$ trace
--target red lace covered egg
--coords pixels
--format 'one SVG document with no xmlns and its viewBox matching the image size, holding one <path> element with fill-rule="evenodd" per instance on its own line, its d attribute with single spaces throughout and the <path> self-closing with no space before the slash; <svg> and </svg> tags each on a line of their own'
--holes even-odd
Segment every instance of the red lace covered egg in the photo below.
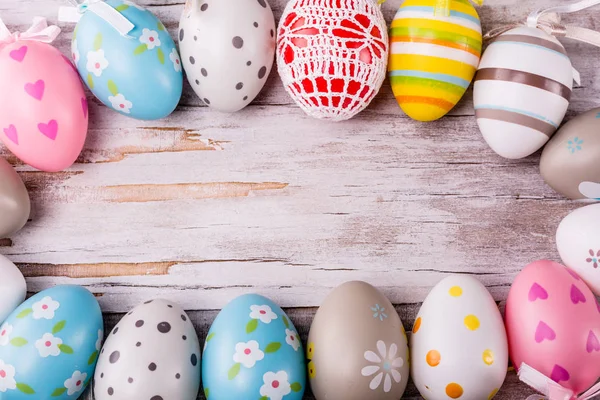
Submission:
<svg viewBox="0 0 600 400">
<path fill-rule="evenodd" d="M 284 11 L 278 29 L 277 62 L 280 76 L 287 91 L 299 106 L 309 115 L 316 118 L 339 121 L 349 119 L 364 109 L 378 92 L 385 78 L 388 54 L 388 43 L 387 28 L 379 6 L 373 0 L 291 0 Z"/>
</svg>

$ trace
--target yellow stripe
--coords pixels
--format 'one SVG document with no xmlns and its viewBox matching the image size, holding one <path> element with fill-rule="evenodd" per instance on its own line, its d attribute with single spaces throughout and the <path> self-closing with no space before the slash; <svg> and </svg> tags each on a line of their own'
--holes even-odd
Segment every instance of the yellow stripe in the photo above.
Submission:
<svg viewBox="0 0 600 400">
<path fill-rule="evenodd" d="M 390 54 L 390 61 L 388 70 L 414 70 L 435 73 L 447 74 L 462 78 L 467 81 L 471 81 L 477 69 L 471 65 L 465 63 L 444 58 L 428 56 L 407 54 Z"/>
<path fill-rule="evenodd" d="M 455 105 L 460 99 L 464 93 L 459 96 L 450 92 L 445 91 L 442 87 L 438 87 L 418 84 L 405 84 L 392 85 L 392 89 L 395 96 L 419 96 L 435 98 L 440 98 Z"/>
<path fill-rule="evenodd" d="M 477 12 L 474 7 L 470 4 L 465 4 L 453 1 L 451 3 L 451 11 L 457 11 L 462 12 L 479 18 Z M 405 0 L 400 8 L 407 6 L 424 6 L 435 7 L 437 3 L 437 0 Z"/>
<path fill-rule="evenodd" d="M 440 30 L 457 34 L 471 38 L 480 42 L 482 41 L 482 37 L 481 33 L 457 24 L 420 18 L 410 18 L 404 19 L 394 19 L 391 25 L 391 28 L 402 27 L 416 27 L 424 29 Z"/>
</svg>

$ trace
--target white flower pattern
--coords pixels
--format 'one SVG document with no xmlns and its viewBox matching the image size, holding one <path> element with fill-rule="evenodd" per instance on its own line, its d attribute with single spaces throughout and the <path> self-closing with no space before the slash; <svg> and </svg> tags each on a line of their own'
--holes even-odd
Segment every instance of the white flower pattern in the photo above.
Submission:
<svg viewBox="0 0 600 400">
<path fill-rule="evenodd" d="M 87 377 L 87 373 L 82 373 L 77 370 L 72 374 L 72 377 L 68 379 L 64 382 L 64 385 L 67 390 L 67 394 L 70 396 L 82 390 L 85 381 Z"/>
<path fill-rule="evenodd" d="M 278 319 L 277 314 L 274 313 L 268 305 L 253 305 L 249 307 L 251 308 L 250 318 L 259 320 L 263 323 L 268 324 L 273 320 Z"/>
<path fill-rule="evenodd" d="M 293 330 L 287 329 L 285 330 L 286 336 L 286 343 L 291 346 L 294 350 L 294 351 L 298 351 L 298 350 L 300 346 L 300 342 L 298 338 L 298 333 Z"/>
<path fill-rule="evenodd" d="M 95 347 L 97 351 L 100 351 L 102 345 L 103 337 L 103 331 L 104 330 L 100 329 L 98 331 L 98 336 L 97 340 L 95 344 Z"/>
<path fill-rule="evenodd" d="M 124 95 L 119 93 L 115 96 L 109 96 L 108 99 L 111 103 L 112 107 L 116 110 L 126 114 L 130 114 L 130 110 L 133 106 L 132 102 L 126 99 Z"/>
<path fill-rule="evenodd" d="M 236 353 L 234 354 L 233 359 L 235 363 L 241 363 L 244 367 L 248 368 L 252 368 L 256 363 L 264 358 L 264 352 L 259 349 L 259 344 L 256 340 L 252 340 L 246 343 L 242 342 L 236 344 L 235 349 Z"/>
<path fill-rule="evenodd" d="M 71 51 L 73 62 L 77 65 L 80 59 L 80 53 L 78 49 L 77 39 L 72 41 Z"/>
<path fill-rule="evenodd" d="M 33 314 L 32 315 L 34 319 L 45 319 L 50 320 L 54 318 L 55 311 L 60 307 L 60 303 L 47 296 L 45 296 L 39 301 L 33 304 L 32 307 Z"/>
<path fill-rule="evenodd" d="M 264 384 L 260 387 L 260 395 L 266 397 L 271 400 L 282 400 L 282 398 L 291 392 L 291 386 L 288 380 L 288 374 L 284 371 L 279 371 L 276 373 L 272 372 L 268 372 L 263 375 L 263 380 Z"/>
<path fill-rule="evenodd" d="M 13 326 L 7 323 L 4 323 L 0 328 L 0 346 L 4 346 L 8 344 L 10 341 L 10 334 L 12 333 L 13 327 Z"/>
<path fill-rule="evenodd" d="M 35 345 L 41 357 L 45 358 L 49 356 L 58 356 L 61 352 L 59 346 L 63 343 L 61 339 L 52 335 L 51 333 L 45 333 L 40 339 L 36 340 Z"/>
<path fill-rule="evenodd" d="M 109 61 L 105 58 L 104 49 L 100 49 L 96 51 L 89 51 L 87 54 L 87 60 L 86 67 L 87 71 L 93 74 L 97 77 L 100 77 L 105 69 L 109 66 Z"/>
<path fill-rule="evenodd" d="M 142 34 L 139 40 L 141 43 L 146 45 L 149 51 L 156 47 L 160 47 L 162 45 L 161 44 L 158 33 L 159 32 L 145 28 L 142 30 Z"/>
<path fill-rule="evenodd" d="M 375 375 L 370 382 L 369 387 L 372 391 L 378 389 L 383 380 L 383 389 L 385 393 L 391 392 L 392 384 L 392 378 L 396 383 L 400 383 L 402 377 L 398 369 L 404 365 L 404 360 L 400 357 L 396 357 L 398 346 L 393 342 L 389 347 L 389 352 L 386 345 L 383 341 L 379 340 L 376 345 L 379 354 L 369 350 L 364 353 L 364 358 L 372 364 L 361 369 L 361 374 L 366 377 Z"/>
<path fill-rule="evenodd" d="M 173 48 L 169 56 L 170 60 L 173 62 L 174 68 L 176 72 L 180 72 L 182 69 L 181 65 L 181 61 L 176 49 L 174 48 Z"/>
<path fill-rule="evenodd" d="M 16 382 L 14 378 L 15 372 L 15 368 L 11 365 L 7 364 L 2 360 L 0 360 L 0 392 L 5 392 L 8 390 L 12 390 L 16 389 Z"/>
</svg>

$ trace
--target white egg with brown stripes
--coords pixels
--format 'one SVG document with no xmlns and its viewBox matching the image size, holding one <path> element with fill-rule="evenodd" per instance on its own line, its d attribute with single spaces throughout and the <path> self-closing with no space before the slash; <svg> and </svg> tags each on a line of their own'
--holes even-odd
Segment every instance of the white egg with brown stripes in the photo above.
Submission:
<svg viewBox="0 0 600 400">
<path fill-rule="evenodd" d="M 566 113 L 571 95 L 573 78 L 572 64 L 562 44 L 555 38 L 536 28 L 520 27 L 508 31 L 497 37 L 491 42 L 483 55 L 475 78 L 474 91 L 474 104 L 477 121 L 481 132 L 488 145 L 500 156 L 511 159 L 523 158 L 539 150 L 557 130 Z"/>
<path fill-rule="evenodd" d="M 492 399 L 501 387 L 506 376 L 508 361 L 508 351 L 507 338 L 501 315 L 494 300 L 483 284 L 473 277 L 465 275 L 452 275 L 439 282 L 429 293 L 421 307 L 414 323 L 410 346 L 411 362 L 411 375 L 420 394 L 428 400 L 447 400 L 451 399 L 470 400 Z"/>
</svg>

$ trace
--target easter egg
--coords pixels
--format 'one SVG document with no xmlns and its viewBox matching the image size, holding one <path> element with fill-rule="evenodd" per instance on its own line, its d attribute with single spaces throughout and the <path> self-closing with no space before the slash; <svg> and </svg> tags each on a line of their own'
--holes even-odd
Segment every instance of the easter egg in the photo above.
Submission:
<svg viewBox="0 0 600 400">
<path fill-rule="evenodd" d="M 2 91 L 0 98 L 0 138 L 6 147 L 22 161 L 42 171 L 55 172 L 68 168 L 73 164 L 81 152 L 86 138 L 88 125 L 88 107 L 82 84 L 70 61 L 51 45 L 35 41 L 20 40 L 0 47 L 0 84 Z"/>
<path fill-rule="evenodd" d="M 399 105 L 408 116 L 419 121 L 432 121 L 440 118 L 449 112 L 460 100 L 471 83 L 480 60 L 482 44 L 481 24 L 477 12 L 468 1 L 448 0 L 450 12 L 448 16 L 437 13 L 434 2 L 427 0 L 407 0 L 402 3 L 395 16 L 390 29 L 390 51 L 389 74 L 393 92 Z"/>
<path fill-rule="evenodd" d="M 540 149 L 556 131 L 566 113 L 571 95 L 573 75 L 571 62 L 562 44 L 555 38 L 536 28 L 520 27 L 508 31 L 495 38 L 489 45 L 483 55 L 475 78 L 474 91 L 474 101 L 475 113 L 480 130 L 488 145 L 500 156 L 511 159 L 517 159 L 525 157 Z"/>
<path fill-rule="evenodd" d="M 507 300 L 505 315 L 511 361 L 518 370 L 523 362 L 565 388 L 579 393 L 590 387 L 600 377 L 600 307 L 592 293 L 582 279 L 574 272 L 555 262 L 543 260 L 529 264 L 518 274 L 511 287 Z"/>
<path fill-rule="evenodd" d="M 189 0 L 181 19 L 179 29 L 179 43 L 183 64 L 189 83 L 197 95 L 209 106 L 219 111 L 232 112 L 240 110 L 249 104 L 258 94 L 266 82 L 273 64 L 275 49 L 275 23 L 272 11 L 266 0 L 229 0 L 215 1 L 209 0 L 195 1 Z"/>
<path fill-rule="evenodd" d="M 248 399 L 301 400 L 304 392 L 306 375 L 303 348 L 296 329 L 283 310 L 269 299 L 256 294 L 248 294 L 236 298 L 223 308 L 214 321 L 207 335 L 203 354 L 202 377 L 205 395 L 208 399 L 231 400 Z"/>
<path fill-rule="evenodd" d="M 600 137 L 598 133 L 600 126 L 600 107 L 580 115 L 566 123 L 554 136 L 545 147 L 540 160 L 540 172 L 546 183 L 559 193 L 571 199 L 591 199 L 600 200 L 600 167 L 597 161 L 600 156 Z"/>
<path fill-rule="evenodd" d="M 4 321 L 15 308 L 25 300 L 26 294 L 26 282 L 20 270 L 7 258 L 1 255 L 0 256 L 0 275 L 2 278 L 0 281 L 0 324 Z M 0 343 L 7 332 L 0 331 Z"/>
<path fill-rule="evenodd" d="M 578 209 L 572 212 L 563 219 L 559 225 L 556 234 L 556 243 L 558 251 L 565 266 L 566 266 L 578 274 L 595 294 L 600 294 L 600 277 L 598 268 L 600 267 L 600 227 L 598 223 L 600 220 L 600 204 L 593 204 Z"/>
<path fill-rule="evenodd" d="M 379 6 L 374 0 L 357 0 L 350 2 L 315 0 L 293 0 L 288 2 L 279 23 L 277 42 L 277 60 L 278 70 L 285 89 L 299 107 L 312 117 L 321 119 L 337 121 L 349 119 L 367 107 L 379 90 L 385 77 L 388 55 L 388 42 L 387 27 Z"/>
<path fill-rule="evenodd" d="M 108 335 L 100 355 L 94 378 L 94 393 L 95 399 L 127 400 L 132 399 L 167 400 L 171 399 L 182 400 L 195 400 L 199 389 L 200 381 L 200 351 L 198 338 L 189 317 L 178 305 L 166 300 L 158 299 L 148 301 L 136 307 L 124 316 Z"/>
<path fill-rule="evenodd" d="M 166 117 L 174 111 L 181 97 L 183 81 L 181 63 L 175 44 L 162 23 L 149 11 L 130 1 L 109 0 L 105 2 L 136 26 L 126 35 L 122 35 L 101 16 L 91 11 L 84 12 L 74 31 L 72 43 L 72 57 L 81 77 L 95 96 L 107 106 L 125 115 L 144 120 L 154 120 Z"/>
<path fill-rule="evenodd" d="M 310 386 L 317 400 L 396 400 L 401 398 L 408 381 L 409 371 L 407 339 L 401 320 L 389 300 L 377 289 L 365 282 L 354 281 L 343 284 L 332 291 L 323 302 L 316 314 L 310 329 L 307 353 Z"/>
<path fill-rule="evenodd" d="M 71 285 L 59 285 L 45 290 L 33 296 L 16 308 L 0 327 L 0 399 L 8 400 L 34 399 L 38 400 L 61 399 L 78 399 L 91 379 L 103 338 L 103 322 L 100 308 L 94 296 L 83 287 Z"/>
<path fill-rule="evenodd" d="M 28 193 L 23 182 L 13 168 L 4 158 L 0 157 L 0 238 L 9 236 L 21 229 L 26 223 L 30 214 L 30 201 Z"/>
<path fill-rule="evenodd" d="M 451 275 L 438 283 L 430 292 L 420 309 L 413 328 L 410 347 L 411 353 L 411 373 L 416 386 L 423 397 L 432 400 L 452 399 L 473 400 L 492 399 L 501 387 L 506 376 L 508 361 L 507 339 L 501 315 L 496 304 L 487 289 L 475 278 L 465 275 Z"/>
</svg>

